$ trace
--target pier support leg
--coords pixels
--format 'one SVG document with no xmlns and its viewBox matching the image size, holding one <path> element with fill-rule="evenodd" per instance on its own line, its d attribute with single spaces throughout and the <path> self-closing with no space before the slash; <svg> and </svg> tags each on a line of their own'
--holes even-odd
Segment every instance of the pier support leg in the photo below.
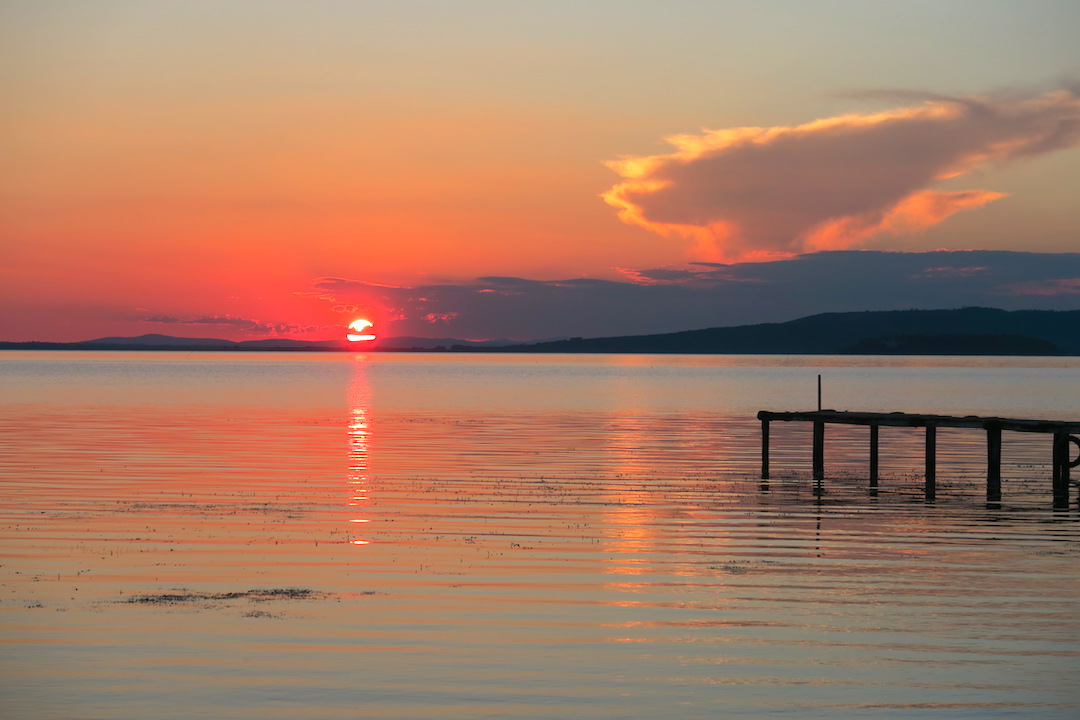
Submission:
<svg viewBox="0 0 1080 720">
<path fill-rule="evenodd" d="M 1053 507 L 1058 508 L 1067 508 L 1069 503 L 1068 491 L 1070 463 L 1070 442 L 1069 435 L 1062 433 L 1054 433 L 1052 460 L 1053 471 L 1052 475 L 1053 489 Z"/>
<path fill-rule="evenodd" d="M 986 429 L 987 435 L 987 478 L 986 499 L 990 502 L 1001 501 L 1001 429 L 997 427 L 989 427 Z"/>
<path fill-rule="evenodd" d="M 936 491 L 936 426 L 932 425 L 927 425 L 925 429 L 925 495 L 927 500 L 931 500 L 935 499 Z"/>
<path fill-rule="evenodd" d="M 761 420 L 761 479 L 770 479 L 769 469 L 770 435 L 770 422 L 767 420 Z"/>
<path fill-rule="evenodd" d="M 873 423 L 870 427 L 869 469 L 869 480 L 871 488 L 877 488 L 879 476 L 879 426 Z"/>
<path fill-rule="evenodd" d="M 813 457 L 812 461 L 813 471 L 813 480 L 824 480 L 824 446 L 825 422 L 813 422 Z"/>
</svg>

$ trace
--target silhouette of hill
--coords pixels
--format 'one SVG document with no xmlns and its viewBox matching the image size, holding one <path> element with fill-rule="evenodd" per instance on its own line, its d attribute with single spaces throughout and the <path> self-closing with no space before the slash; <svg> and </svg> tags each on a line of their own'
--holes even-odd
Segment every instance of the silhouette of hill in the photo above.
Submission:
<svg viewBox="0 0 1080 720">
<path fill-rule="evenodd" d="M 457 347 L 482 350 L 499 348 L 518 344 L 513 341 L 503 340 L 470 341 L 451 338 L 426 338 L 403 336 L 383 339 L 378 340 L 378 348 L 385 350 L 421 350 L 448 349 Z"/>
<path fill-rule="evenodd" d="M 135 347 L 186 347 L 190 346 L 211 347 L 230 347 L 238 344 L 232 341 L 212 338 L 195 338 L 177 337 L 153 333 L 134 337 L 108 337 L 85 341 L 74 342 L 69 344 L 86 348 L 91 348 L 99 346 L 115 346 L 119 345 Z"/>
<path fill-rule="evenodd" d="M 1080 355 L 1080 311 L 1011 311 L 972 307 L 952 310 L 917 310 L 828 313 L 810 316 L 787 322 L 716 328 L 663 334 L 585 339 L 581 338 L 516 346 L 507 350 L 523 352 L 785 354 L 822 354 L 899 352 L 897 344 L 889 345 L 884 338 L 923 337 L 922 346 L 907 340 L 908 354 L 918 347 L 920 352 L 958 354 L 981 354 L 978 348 L 989 348 L 986 336 L 999 336 L 993 345 L 996 354 L 1031 354 L 1032 348 L 1041 347 L 1048 353 Z M 924 338 L 937 337 L 936 346 Z"/>
<path fill-rule="evenodd" d="M 474 349 L 496 348 L 514 344 L 507 340 L 473 341 L 449 338 L 390 337 L 368 344 L 354 344 L 344 340 L 314 341 L 285 338 L 271 338 L 258 340 L 236 341 L 213 338 L 196 338 L 180 337 L 158 334 L 145 334 L 132 337 L 109 337 L 66 343 L 44 342 L 0 342 L 0 349 L 79 350 L 213 351 L 365 351 L 410 351 L 445 350 L 452 347 Z"/>
<path fill-rule="evenodd" d="M 211 338 L 185 338 L 154 334 L 131 337 L 112 337 L 72 343 L 0 342 L 0 349 L 112 350 L 341 351 L 428 351 L 594 353 L 754 354 L 891 354 L 1080 355 L 1080 311 L 1006 310 L 970 307 L 950 310 L 918 310 L 824 313 L 787 322 L 713 328 L 662 334 L 591 338 L 580 338 L 513 345 L 505 341 L 478 342 L 445 338 L 388 338 L 360 347 L 343 341 L 308 341 L 280 338 L 238 342 Z"/>
</svg>

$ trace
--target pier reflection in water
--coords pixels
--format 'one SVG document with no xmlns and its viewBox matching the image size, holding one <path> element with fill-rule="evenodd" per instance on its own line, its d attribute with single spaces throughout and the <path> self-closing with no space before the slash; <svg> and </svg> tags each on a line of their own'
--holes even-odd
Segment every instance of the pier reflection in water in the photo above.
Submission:
<svg viewBox="0 0 1080 720">
<path fill-rule="evenodd" d="M 940 467 L 937 504 L 922 501 L 922 439 L 890 435 L 880 492 L 871 496 L 865 481 L 865 427 L 829 435 L 830 480 L 820 493 L 812 483 L 808 437 L 793 426 L 775 449 L 787 473 L 760 487 L 757 406 L 769 406 L 797 367 L 680 364 L 682 359 L 585 360 L 381 357 L 208 356 L 195 361 L 167 354 L 144 358 L 134 378 L 124 357 L 74 367 L 65 397 L 48 397 L 57 368 L 21 368 L 16 391 L 5 391 L 0 576 L 3 581 L 0 704 L 9 717 L 184 718 L 228 713 L 229 717 L 718 717 L 979 717 L 1072 718 L 1080 708 L 1074 685 L 1080 625 L 1076 593 L 1080 536 L 1075 508 L 1054 511 L 1046 501 L 1046 452 L 1005 444 L 1003 503 L 990 509 L 980 496 L 985 462 L 983 437 L 941 432 L 951 451 Z M 744 400 L 722 402 L 717 386 Z"/>
</svg>

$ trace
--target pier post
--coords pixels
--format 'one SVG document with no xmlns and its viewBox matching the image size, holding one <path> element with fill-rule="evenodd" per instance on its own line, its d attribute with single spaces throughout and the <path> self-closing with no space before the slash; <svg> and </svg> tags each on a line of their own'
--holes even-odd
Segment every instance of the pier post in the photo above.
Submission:
<svg viewBox="0 0 1080 720">
<path fill-rule="evenodd" d="M 770 424 L 768 420 L 761 420 L 761 479 L 769 479 L 769 463 L 770 441 Z"/>
<path fill-rule="evenodd" d="M 813 457 L 812 461 L 813 471 L 813 480 L 824 480 L 824 441 L 825 423 L 820 421 L 813 422 Z"/>
<path fill-rule="evenodd" d="M 1080 452 L 1075 461 L 1071 460 L 1071 445 L 1075 445 L 1080 451 L 1080 438 L 1065 433 L 1062 441 L 1063 449 L 1063 462 L 1061 482 L 1064 502 L 1064 506 L 1068 508 L 1069 500 L 1070 472 L 1071 468 L 1080 466 Z"/>
<path fill-rule="evenodd" d="M 1067 508 L 1069 501 L 1068 492 L 1070 461 L 1070 436 L 1065 433 L 1054 433 L 1053 440 L 1052 462 L 1053 470 L 1052 474 L 1053 492 L 1053 507 L 1058 508 Z"/>
<path fill-rule="evenodd" d="M 869 471 L 870 488 L 877 488 L 879 476 L 879 426 L 876 424 L 870 424 Z"/>
<path fill-rule="evenodd" d="M 1001 500 L 1001 427 L 991 425 L 986 428 L 987 436 L 987 477 L 986 500 L 992 502 Z"/>
<path fill-rule="evenodd" d="M 1080 466 L 1080 452 L 1078 454 L 1077 459 L 1073 461 L 1070 460 L 1071 454 L 1069 448 L 1070 443 L 1076 446 L 1079 451 L 1080 451 L 1080 437 L 1066 435 L 1065 446 L 1065 480 L 1069 481 L 1069 471 L 1071 468 Z"/>
<path fill-rule="evenodd" d="M 1056 499 L 1060 482 L 1061 468 L 1061 457 L 1060 438 L 1059 434 L 1052 435 L 1052 483 L 1053 493 Z"/>
<path fill-rule="evenodd" d="M 936 491 L 936 426 L 932 424 L 927 424 L 925 428 L 925 491 L 926 499 L 931 500 L 935 499 Z"/>
</svg>

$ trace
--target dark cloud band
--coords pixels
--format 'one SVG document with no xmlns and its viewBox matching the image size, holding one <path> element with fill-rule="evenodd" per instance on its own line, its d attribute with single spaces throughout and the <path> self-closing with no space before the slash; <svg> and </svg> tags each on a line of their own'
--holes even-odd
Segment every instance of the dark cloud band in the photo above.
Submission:
<svg viewBox="0 0 1080 720">
<path fill-rule="evenodd" d="M 801 255 L 779 261 L 726 264 L 695 263 L 686 267 L 623 271 L 626 281 L 583 278 L 549 281 L 490 276 L 459 284 L 435 284 L 412 287 L 386 287 L 343 278 L 327 278 L 317 282 L 314 294 L 332 306 L 378 308 L 390 320 L 383 329 L 397 335 L 524 340 L 559 337 L 628 335 L 789 320 L 812 313 L 838 311 L 951 308 L 978 305 L 1010 309 L 1076 309 L 1080 282 L 1080 253 L 1048 254 L 995 251 L 942 251 L 926 253 L 835 251 Z"/>
</svg>

